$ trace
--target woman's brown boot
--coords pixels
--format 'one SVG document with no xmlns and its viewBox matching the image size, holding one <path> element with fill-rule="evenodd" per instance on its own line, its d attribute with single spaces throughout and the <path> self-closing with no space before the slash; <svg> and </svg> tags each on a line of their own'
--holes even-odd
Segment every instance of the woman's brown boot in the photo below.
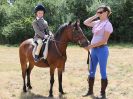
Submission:
<svg viewBox="0 0 133 99">
<path fill-rule="evenodd" d="M 93 95 L 93 91 L 94 79 L 95 81 L 94 77 L 89 77 L 88 80 L 88 92 L 84 95 L 82 96 L 84 97 L 88 96 Z"/>
<path fill-rule="evenodd" d="M 108 84 L 108 80 L 106 79 L 101 79 L 101 90 L 100 95 L 95 99 L 106 99 L 106 92 L 105 91 Z"/>
</svg>

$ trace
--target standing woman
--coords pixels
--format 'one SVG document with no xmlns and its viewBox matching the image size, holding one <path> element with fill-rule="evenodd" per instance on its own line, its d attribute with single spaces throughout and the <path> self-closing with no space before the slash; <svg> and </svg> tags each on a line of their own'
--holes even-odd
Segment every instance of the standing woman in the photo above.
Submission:
<svg viewBox="0 0 133 99">
<path fill-rule="evenodd" d="M 93 37 L 91 41 L 91 44 L 84 49 L 89 50 L 91 49 L 91 53 L 90 68 L 88 79 L 88 82 L 89 86 L 88 91 L 86 95 L 83 96 L 86 96 L 93 95 L 93 88 L 95 77 L 95 76 L 96 69 L 98 62 L 100 66 L 101 80 L 101 89 L 100 96 L 97 97 L 97 99 L 104 99 L 106 98 L 106 94 L 105 91 L 108 84 L 107 75 L 106 71 L 107 63 L 109 52 L 107 43 L 111 33 L 113 32 L 113 28 L 111 23 L 110 22 L 108 18 L 110 16 L 111 12 L 111 10 L 109 6 L 107 6 L 103 5 L 105 6 L 100 6 L 97 10 L 95 15 L 89 18 L 84 21 L 84 24 L 89 27 L 92 27 Z M 94 21 L 95 19 L 99 18 L 98 20 Z"/>
</svg>

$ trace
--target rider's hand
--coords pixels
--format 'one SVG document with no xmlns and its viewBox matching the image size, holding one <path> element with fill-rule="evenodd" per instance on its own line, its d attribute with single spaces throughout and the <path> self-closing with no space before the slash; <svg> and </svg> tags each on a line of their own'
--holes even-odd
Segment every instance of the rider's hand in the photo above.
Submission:
<svg viewBox="0 0 133 99">
<path fill-rule="evenodd" d="M 49 36 L 50 35 L 45 35 L 44 37 L 46 40 Z"/>
<path fill-rule="evenodd" d="M 53 33 L 50 31 L 49 32 L 50 36 L 54 37 Z"/>
</svg>

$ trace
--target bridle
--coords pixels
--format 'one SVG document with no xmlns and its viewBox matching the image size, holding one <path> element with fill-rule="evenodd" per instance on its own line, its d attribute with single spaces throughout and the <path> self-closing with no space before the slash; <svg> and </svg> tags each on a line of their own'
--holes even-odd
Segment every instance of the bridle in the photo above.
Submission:
<svg viewBox="0 0 133 99">
<path fill-rule="evenodd" d="M 64 57 L 60 51 L 57 45 L 57 43 L 63 44 L 67 44 L 69 42 L 66 42 L 55 40 L 55 38 L 51 36 L 50 39 L 52 41 L 53 41 L 55 46 L 58 53 L 61 57 Z M 81 32 L 79 30 L 74 27 L 72 34 L 72 40 L 73 42 L 75 38 L 74 37 L 76 33 L 77 35 Z M 80 40 L 78 40 L 78 43 L 81 44 Z M 79 38 L 78 37 L 78 39 L 79 39 Z"/>
<path fill-rule="evenodd" d="M 80 46 L 81 44 L 81 42 L 79 34 L 82 32 L 78 26 L 76 27 L 74 27 L 72 34 L 72 41 L 76 41 Z"/>
</svg>

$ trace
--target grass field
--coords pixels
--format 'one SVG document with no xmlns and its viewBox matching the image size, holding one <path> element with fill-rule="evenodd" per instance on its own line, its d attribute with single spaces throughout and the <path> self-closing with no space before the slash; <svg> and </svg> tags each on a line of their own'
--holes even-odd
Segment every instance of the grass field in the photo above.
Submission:
<svg viewBox="0 0 133 99">
<path fill-rule="evenodd" d="M 41 68 L 35 67 L 32 72 L 31 77 L 31 82 L 33 89 L 25 94 L 22 91 L 22 87 L 23 83 L 22 82 L 21 71 L 18 54 L 18 47 L 14 47 L 0 46 L 0 99 L 47 99 L 48 94 L 49 90 L 49 68 Z M 133 99 L 133 47 L 127 46 L 124 47 L 116 45 L 117 46 L 110 46 L 110 54 L 107 69 L 108 73 L 109 83 L 107 90 L 107 98 L 110 99 Z M 60 98 L 63 99 L 92 99 L 92 97 L 83 98 L 82 95 L 86 93 L 87 89 L 87 80 L 86 82 L 88 72 L 87 69 L 86 58 L 87 60 L 87 52 L 83 49 L 78 47 L 72 46 L 68 47 L 67 51 L 68 59 L 66 63 L 66 67 L 65 71 L 63 75 L 63 86 L 64 90 L 67 94 Z M 100 82 L 99 65 L 97 69 L 96 79 L 94 87 L 94 94 L 96 97 L 99 93 L 100 89 Z M 58 86 L 57 72 L 55 73 L 55 77 L 54 90 L 53 88 L 54 94 L 54 99 L 59 99 Z"/>
</svg>

